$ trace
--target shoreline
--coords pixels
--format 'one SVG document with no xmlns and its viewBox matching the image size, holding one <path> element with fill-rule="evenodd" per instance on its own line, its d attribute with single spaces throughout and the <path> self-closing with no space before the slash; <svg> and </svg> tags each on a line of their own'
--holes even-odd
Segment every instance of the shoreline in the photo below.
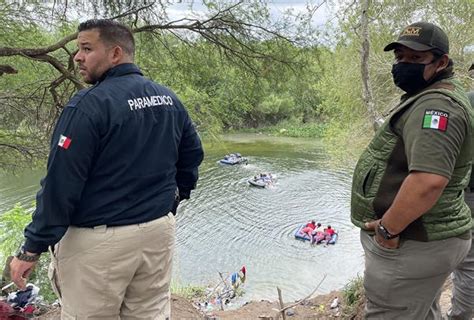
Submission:
<svg viewBox="0 0 474 320">
<path fill-rule="evenodd" d="M 198 319 L 205 320 L 275 320 L 277 317 L 279 306 L 278 302 L 265 300 L 257 301 L 250 301 L 236 309 L 220 311 L 205 312 L 199 311 L 193 300 L 172 294 L 171 301 L 171 319 L 184 320 Z M 320 319 L 341 319 L 362 320 L 364 315 L 364 302 L 363 296 L 351 307 L 345 305 L 343 294 L 343 290 L 335 290 L 327 294 L 319 295 L 304 301 L 287 310 L 287 319 L 295 320 Z M 445 315 L 449 307 L 452 287 L 452 283 L 449 277 L 443 286 L 440 303 L 442 314 Z M 51 311 L 37 318 L 44 320 L 60 320 L 60 308 Z M 339 303 L 338 308 L 331 308 L 331 305 L 337 296 Z M 293 305 L 296 302 L 286 302 L 285 306 Z"/>
</svg>

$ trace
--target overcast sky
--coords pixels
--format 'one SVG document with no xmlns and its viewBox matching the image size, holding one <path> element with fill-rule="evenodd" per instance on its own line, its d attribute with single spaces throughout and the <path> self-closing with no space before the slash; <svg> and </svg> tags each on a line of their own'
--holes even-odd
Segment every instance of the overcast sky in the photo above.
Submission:
<svg viewBox="0 0 474 320">
<path fill-rule="evenodd" d="M 271 15 L 277 18 L 285 11 L 292 10 L 295 14 L 299 12 L 305 12 L 307 3 L 308 2 L 313 5 L 324 2 L 324 0 L 269 0 L 269 6 Z M 197 14 L 204 12 L 206 9 L 201 0 L 175 0 L 176 4 L 172 5 L 167 11 L 171 19 L 179 19 L 186 15 L 189 15 L 189 7 L 191 3 L 193 11 Z M 329 19 L 330 19 L 326 3 L 322 3 L 324 4 L 318 9 L 313 17 L 313 25 L 316 26 L 323 24 Z"/>
</svg>

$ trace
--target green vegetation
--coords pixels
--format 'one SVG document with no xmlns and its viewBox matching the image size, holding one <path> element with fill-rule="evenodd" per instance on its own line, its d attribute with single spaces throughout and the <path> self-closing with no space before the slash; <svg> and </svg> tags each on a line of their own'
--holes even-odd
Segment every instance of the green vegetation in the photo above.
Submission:
<svg viewBox="0 0 474 320">
<path fill-rule="evenodd" d="M 472 0 L 418 0 L 410 2 L 393 0 L 370 1 L 367 13 L 370 23 L 368 27 L 369 52 L 367 80 L 361 76 L 361 44 L 366 39 L 361 30 L 362 1 L 330 0 L 328 7 L 338 11 L 328 12 L 329 23 L 316 29 L 311 22 L 311 6 L 307 12 L 286 12 L 277 20 L 271 17 L 270 1 L 203 1 L 205 18 L 197 19 L 192 15 L 190 2 L 189 20 L 172 21 L 167 13 L 171 8 L 169 3 L 160 1 L 148 6 L 136 1 L 88 1 L 83 5 L 76 2 L 59 2 L 52 11 L 48 4 L 38 1 L 12 3 L 0 0 L 0 23 L 6 27 L 0 38 L 0 168 L 14 170 L 19 166 L 42 166 L 48 150 L 51 131 L 62 109 L 72 95 L 84 85 L 72 63 L 75 46 L 73 35 L 77 24 L 75 12 L 103 17 L 118 16 L 135 30 L 137 46 L 136 61 L 146 76 L 173 89 L 185 104 L 203 137 L 210 140 L 224 132 L 246 130 L 293 137 L 321 137 L 329 143 L 331 154 L 339 158 L 343 152 L 345 158 L 356 157 L 373 134 L 373 118 L 384 118 L 401 93 L 393 85 L 390 72 L 393 53 L 383 52 L 383 47 L 395 38 L 402 27 L 417 20 L 437 22 L 447 33 L 451 43 L 451 57 L 455 60 L 455 72 L 467 86 L 473 86 L 467 75 L 467 69 L 474 59 L 474 30 Z M 362 85 L 365 81 L 371 87 L 374 108 L 371 112 L 363 98 Z M 64 43 L 55 47 L 50 46 L 69 36 Z M 40 53 L 31 52 L 41 48 L 52 48 Z M 6 72 L 10 66 L 18 73 Z"/>
<path fill-rule="evenodd" d="M 12 209 L 3 213 L 0 217 L 0 260 L 2 267 L 5 263 L 6 257 L 17 252 L 24 238 L 23 235 L 23 231 L 25 227 L 31 220 L 31 212 L 29 212 L 19 204 L 16 204 Z"/>
<path fill-rule="evenodd" d="M 239 132 L 258 133 L 263 133 L 275 136 L 280 136 L 300 138 L 323 138 L 325 133 L 326 127 L 325 123 L 304 123 L 304 124 L 288 121 L 283 121 L 275 125 L 259 128 L 250 128 L 238 130 Z"/>
<path fill-rule="evenodd" d="M 342 291 L 343 293 L 343 300 L 344 298 L 343 305 L 344 307 L 342 311 L 344 318 L 348 318 L 353 319 L 352 315 L 357 314 L 362 305 L 365 303 L 364 296 L 363 277 L 359 276 L 353 279 L 348 283 L 345 286 Z"/>
<path fill-rule="evenodd" d="M 204 287 L 188 285 L 189 286 L 183 286 L 178 282 L 174 280 L 172 280 L 170 287 L 171 293 L 185 298 L 191 300 L 204 300 L 206 297 L 206 292 Z"/>
<path fill-rule="evenodd" d="M 0 264 L 4 270 L 2 280 L 0 283 L 2 287 L 10 282 L 9 276 L 8 272 L 5 272 L 7 260 L 8 256 L 14 255 L 18 250 L 24 239 L 23 232 L 24 228 L 31 220 L 32 215 L 30 210 L 27 210 L 19 204 L 17 204 L 12 209 L 7 211 L 0 215 Z M 37 264 L 35 269 L 31 275 L 29 281 L 40 287 L 40 293 L 47 302 L 52 302 L 56 300 L 56 296 L 51 287 L 48 276 L 48 268 L 50 260 L 49 254 L 43 254 Z"/>
</svg>

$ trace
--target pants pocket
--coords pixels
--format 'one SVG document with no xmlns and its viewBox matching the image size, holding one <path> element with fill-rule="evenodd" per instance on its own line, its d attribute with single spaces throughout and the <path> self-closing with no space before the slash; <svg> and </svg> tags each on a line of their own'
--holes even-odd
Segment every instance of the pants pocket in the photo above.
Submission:
<svg viewBox="0 0 474 320">
<path fill-rule="evenodd" d="M 53 251 L 51 245 L 49 248 L 50 258 L 51 256 L 51 261 L 48 268 L 48 277 L 50 281 L 53 290 L 59 300 L 59 301 L 62 306 L 61 298 L 61 294 L 58 276 L 58 266 L 57 259 Z"/>
</svg>

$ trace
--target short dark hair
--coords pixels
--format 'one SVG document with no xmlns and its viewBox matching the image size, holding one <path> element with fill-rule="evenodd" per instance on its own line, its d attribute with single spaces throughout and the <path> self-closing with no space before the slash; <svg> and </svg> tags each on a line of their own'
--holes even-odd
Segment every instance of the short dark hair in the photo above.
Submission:
<svg viewBox="0 0 474 320">
<path fill-rule="evenodd" d="M 126 26 L 116 21 L 108 19 L 91 19 L 86 21 L 79 24 L 78 29 L 79 32 L 94 29 L 98 29 L 100 38 L 108 44 L 114 45 L 118 45 L 129 55 L 133 58 L 135 51 L 135 43 L 132 31 Z"/>
</svg>

